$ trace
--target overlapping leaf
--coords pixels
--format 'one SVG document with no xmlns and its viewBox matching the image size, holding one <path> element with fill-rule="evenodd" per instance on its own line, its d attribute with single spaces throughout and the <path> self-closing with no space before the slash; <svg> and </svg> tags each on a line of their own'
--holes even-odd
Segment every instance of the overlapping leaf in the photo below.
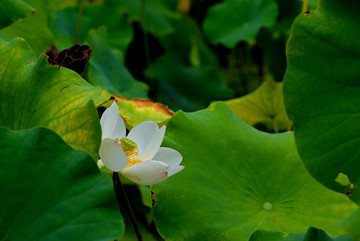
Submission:
<svg viewBox="0 0 360 241">
<path fill-rule="evenodd" d="M 1 217 L 0 222 L 0 239 L 17 241 L 34 240 L 42 241 L 49 240 L 55 241 L 66 240 L 108 240 L 120 237 L 124 230 L 124 224 L 116 204 L 112 188 L 111 180 L 105 176 L 100 174 L 95 163 L 89 155 L 84 152 L 71 149 L 58 135 L 48 129 L 38 128 L 20 131 L 11 131 L 6 128 L 0 128 L 0 200 Z"/>
<path fill-rule="evenodd" d="M 149 121 L 155 121 L 159 124 L 165 121 L 173 116 L 173 112 L 167 108 L 167 106 L 161 104 L 150 100 L 139 99 L 127 100 L 123 98 L 117 98 L 117 102 L 119 110 L 120 115 L 123 117 L 128 128 L 129 129 L 142 122 Z"/>
<path fill-rule="evenodd" d="M 260 123 L 266 125 L 267 128 L 276 132 L 279 130 L 286 130 L 288 126 L 288 119 L 286 115 L 285 108 L 283 103 L 282 92 L 282 83 L 276 83 L 270 79 L 262 83 L 258 89 L 251 93 L 243 97 L 238 98 L 230 100 L 226 102 L 231 110 L 240 118 L 248 124 L 253 126 Z"/>
<path fill-rule="evenodd" d="M 36 9 L 35 13 L 28 16 L 20 21 L 16 22 L 0 31 L 0 38 L 9 41 L 16 37 L 23 37 L 29 44 L 35 52 L 37 56 L 47 51 L 56 41 L 54 36 L 49 27 L 49 23 L 51 22 L 53 11 L 63 8 L 73 6 L 77 4 L 77 1 L 69 0 L 26 0 L 25 2 L 30 5 Z M 71 46 L 66 46 L 67 48 Z"/>
<path fill-rule="evenodd" d="M 189 114 L 181 112 L 176 113 L 168 123 L 166 137 L 164 144 L 179 151 L 183 156 L 184 171 L 153 187 L 155 201 L 154 214 L 159 233 L 166 239 L 181 240 L 232 240 L 247 241 L 254 231 L 259 230 L 294 233 L 305 233 L 309 226 L 320 228 L 332 235 L 338 235 L 344 233 L 336 224 L 355 210 L 357 206 L 344 195 L 337 193 L 325 188 L 310 176 L 304 167 L 297 153 L 292 133 L 270 134 L 258 131 L 246 124 L 230 111 L 226 105 L 221 103 L 210 105 L 209 109 Z"/>
<path fill-rule="evenodd" d="M 173 28 L 171 21 L 179 18 L 181 16 L 175 10 L 177 5 L 177 1 L 172 0 L 162 1 L 127 0 L 122 2 L 120 5 L 117 1 L 111 0 L 113 6 L 117 6 L 117 8 L 121 9 L 124 14 L 126 14 L 131 21 L 137 21 L 142 23 L 146 30 L 157 35 L 166 35 L 174 31 L 174 26 Z"/>
<path fill-rule="evenodd" d="M 272 0 L 255 0 L 251 1 L 241 0 L 226 0 L 215 5 L 208 10 L 204 24 L 203 23 L 204 30 L 210 41 L 214 44 L 220 43 L 229 48 L 234 47 L 239 41 L 249 41 L 254 40 L 261 27 L 270 27 L 275 23 L 278 12 L 278 5 Z"/>
<path fill-rule="evenodd" d="M 349 191 L 334 181 L 339 172 L 346 174 L 352 183 L 360 183 L 360 154 L 359 150 L 360 142 L 359 136 L 360 130 L 360 74 L 359 70 L 360 62 L 360 46 L 356 43 L 360 37 L 360 16 L 358 12 L 360 2 L 354 0 L 343 2 L 332 0 L 319 0 L 318 7 L 315 11 L 299 16 L 295 21 L 287 47 L 288 67 L 285 77 L 284 86 L 284 96 L 285 104 L 289 117 L 293 122 L 296 142 L 299 154 L 308 170 L 315 178 L 328 187 L 341 192 Z M 356 197 L 359 204 L 360 190 L 356 184 L 352 197 Z"/>
<path fill-rule="evenodd" d="M 0 38 L 9 41 L 16 37 L 21 37 L 25 39 L 29 43 L 31 47 L 37 55 L 46 51 L 55 41 L 53 34 L 50 31 L 47 25 L 47 19 L 44 13 L 38 11 L 36 15 L 31 15 L 27 17 L 21 21 L 16 22 L 9 26 L 8 26 L 0 31 Z"/>
<path fill-rule="evenodd" d="M 37 60 L 26 42 L 22 39 L 15 39 L 7 43 L 0 43 L 0 84 L 2 87 L 0 90 L 0 126 L 5 126 L 15 130 L 25 129 L 39 126 L 46 127 L 54 131 L 58 134 L 73 148 L 86 151 L 91 154 L 93 158 L 97 160 L 101 136 L 101 131 L 98 116 L 91 98 L 102 96 L 102 91 L 100 87 L 95 88 L 88 84 L 76 73 L 68 69 L 48 65 L 46 56 L 42 56 Z"/>
<path fill-rule="evenodd" d="M 28 4 L 22 0 L 4 0 L 0 2 L 0 29 L 5 27 L 9 25 L 15 21 L 21 18 L 23 18 L 28 14 L 33 13 L 31 14 L 35 14 L 35 9 L 33 8 Z"/>
</svg>

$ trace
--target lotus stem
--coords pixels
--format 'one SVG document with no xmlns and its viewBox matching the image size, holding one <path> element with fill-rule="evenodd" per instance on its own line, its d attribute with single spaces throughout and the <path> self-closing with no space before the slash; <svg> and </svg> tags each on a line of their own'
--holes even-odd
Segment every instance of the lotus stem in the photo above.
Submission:
<svg viewBox="0 0 360 241">
<path fill-rule="evenodd" d="M 85 0 L 79 0 L 79 10 L 77 23 L 76 34 L 75 43 L 73 44 L 78 44 L 80 40 L 80 36 L 81 30 L 82 19 L 84 4 Z"/>
<path fill-rule="evenodd" d="M 138 241 L 143 241 L 141 233 L 132 208 L 130 204 L 129 200 L 126 193 L 119 176 L 117 172 L 113 172 L 113 179 L 114 189 L 119 207 L 120 209 L 120 200 L 125 200 L 126 207 L 132 223 L 137 237 Z"/>
<path fill-rule="evenodd" d="M 308 0 L 303 0 L 302 10 L 301 13 L 305 13 L 307 11 L 308 7 Z"/>
</svg>

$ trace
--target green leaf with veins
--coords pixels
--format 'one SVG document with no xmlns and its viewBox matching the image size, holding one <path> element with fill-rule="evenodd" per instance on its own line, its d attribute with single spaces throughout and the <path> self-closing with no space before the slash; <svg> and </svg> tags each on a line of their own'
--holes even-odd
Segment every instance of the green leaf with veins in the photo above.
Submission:
<svg viewBox="0 0 360 241">
<path fill-rule="evenodd" d="M 88 43 L 93 49 L 92 56 L 89 63 L 88 76 L 88 80 L 91 84 L 100 86 L 110 92 L 110 93 L 128 98 L 147 98 L 147 93 L 148 87 L 145 83 L 135 80 L 127 69 L 124 64 L 122 55 L 117 51 L 110 48 L 107 43 L 107 37 L 106 28 L 99 28 L 101 29 L 91 31 L 89 36 Z"/>
<path fill-rule="evenodd" d="M 276 83 L 271 79 L 267 79 L 269 80 L 264 81 L 260 87 L 253 92 L 245 96 L 227 101 L 225 102 L 233 112 L 240 118 L 248 124 L 253 126 L 259 123 L 266 125 L 267 128 L 276 132 L 280 130 L 286 130 L 288 126 L 288 120 L 283 102 L 282 93 L 282 83 Z"/>
<path fill-rule="evenodd" d="M 124 231 L 124 225 L 115 200 L 111 180 L 104 175 L 100 174 L 96 165 L 87 153 L 71 149 L 56 133 L 44 128 L 37 128 L 19 131 L 12 131 L 6 128 L 0 128 L 0 180 L 1 200 L 0 239 L 17 241 L 34 240 L 41 241 L 50 240 L 54 241 L 67 240 L 108 240 L 120 237 Z"/>
<path fill-rule="evenodd" d="M 272 134 L 261 132 L 249 126 L 230 111 L 225 103 L 214 103 L 207 109 L 192 113 L 177 112 L 168 123 L 164 145 L 175 149 L 183 155 L 184 170 L 161 183 L 151 187 L 154 194 L 155 203 L 154 212 L 155 221 L 160 234 L 166 239 L 181 240 L 231 240 L 248 241 L 252 233 L 258 230 L 294 233 L 305 233 L 309 226 L 320 228 L 332 235 L 341 235 L 344 231 L 336 224 L 353 212 L 358 207 L 344 195 L 335 192 L 324 187 L 311 177 L 304 167 L 297 153 L 292 133 Z"/>
<path fill-rule="evenodd" d="M 29 46 L 24 40 L 18 38 L 8 42 L 0 42 L 0 84 L 2 87 L 0 90 L 0 126 L 5 126 L 15 130 L 27 129 L 39 126 L 48 128 L 54 131 L 62 137 L 71 147 L 88 152 L 96 161 L 98 158 L 98 151 L 101 139 L 101 130 L 98 115 L 92 99 L 102 97 L 102 92 L 101 88 L 92 86 L 85 82 L 77 73 L 63 67 L 59 69 L 58 66 L 50 66 L 47 62 L 47 57 L 43 55 L 37 60 Z"/>
<path fill-rule="evenodd" d="M 277 3 L 272 0 L 256 0 L 250 1 L 226 0 L 223 2 L 217 3 L 208 10 L 203 26 L 205 33 L 210 41 L 214 44 L 222 44 L 229 48 L 233 48 L 239 41 L 251 41 L 255 39 L 257 34 L 262 27 L 271 27 L 275 23 L 278 13 L 278 8 Z"/>
<path fill-rule="evenodd" d="M 288 66 L 284 80 L 284 96 L 285 106 L 289 117 L 293 123 L 296 143 L 299 154 L 309 172 L 320 182 L 329 188 L 341 192 L 347 192 L 345 188 L 335 181 L 339 171 L 347 175 L 352 183 L 360 183 L 360 154 L 359 150 L 360 142 L 359 134 L 360 130 L 360 73 L 359 69 L 360 63 L 360 47 L 358 43 L 360 36 L 360 17 L 358 9 L 360 9 L 360 2 L 355 0 L 345 2 L 333 0 L 319 0 L 317 9 L 307 14 L 302 14 L 295 20 L 287 47 Z M 360 204 L 360 188 L 356 184 L 352 194 L 353 200 Z"/>
</svg>

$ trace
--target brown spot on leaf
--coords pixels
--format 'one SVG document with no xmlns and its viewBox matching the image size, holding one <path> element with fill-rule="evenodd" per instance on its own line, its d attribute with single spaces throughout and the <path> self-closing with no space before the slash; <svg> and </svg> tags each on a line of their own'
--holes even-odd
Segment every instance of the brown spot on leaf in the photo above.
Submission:
<svg viewBox="0 0 360 241">
<path fill-rule="evenodd" d="M 155 193 L 150 189 L 152 202 L 152 207 L 155 207 L 157 205 L 157 201 L 155 197 Z"/>
</svg>

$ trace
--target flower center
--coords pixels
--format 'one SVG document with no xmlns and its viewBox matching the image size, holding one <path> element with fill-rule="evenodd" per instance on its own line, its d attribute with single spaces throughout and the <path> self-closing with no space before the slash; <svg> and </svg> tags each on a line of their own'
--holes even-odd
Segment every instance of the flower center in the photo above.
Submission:
<svg viewBox="0 0 360 241">
<path fill-rule="evenodd" d="M 125 137 L 124 137 L 120 139 L 120 145 L 125 152 L 129 151 L 131 152 L 135 150 L 136 148 L 137 150 L 137 144 L 133 141 Z"/>
<path fill-rule="evenodd" d="M 125 137 L 124 137 L 120 139 L 120 143 L 119 144 L 124 151 L 128 159 L 128 163 L 127 167 L 131 166 L 140 162 L 142 161 L 138 159 L 136 159 L 139 153 L 139 150 L 136 143 L 133 141 Z M 117 141 L 119 142 L 118 139 Z"/>
</svg>

